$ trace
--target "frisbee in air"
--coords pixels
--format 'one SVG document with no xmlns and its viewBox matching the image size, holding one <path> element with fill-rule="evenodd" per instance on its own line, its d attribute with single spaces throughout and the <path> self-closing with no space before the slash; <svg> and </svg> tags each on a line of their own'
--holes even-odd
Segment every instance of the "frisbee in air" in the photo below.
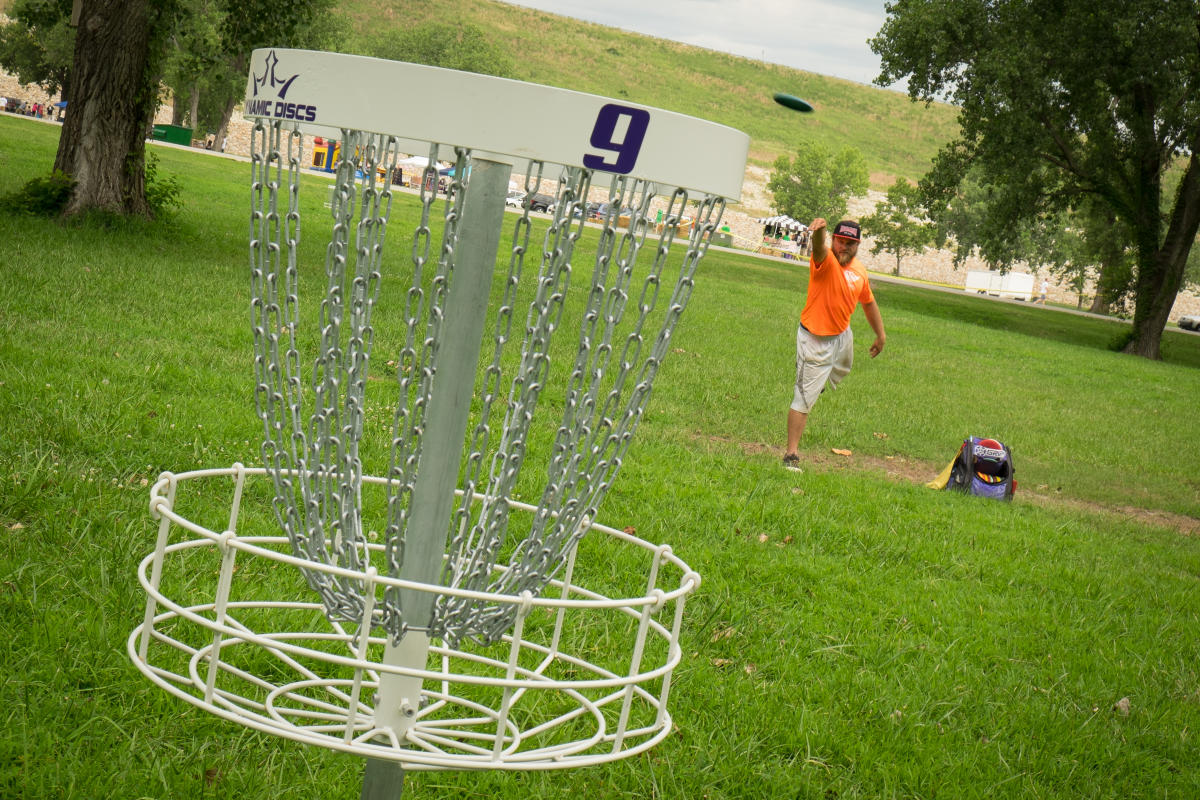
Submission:
<svg viewBox="0 0 1200 800">
<path fill-rule="evenodd" d="M 810 113 L 814 111 L 813 106 L 804 100 L 798 97 L 789 94 L 776 92 L 774 95 L 774 100 L 781 105 L 800 112 Z"/>
</svg>

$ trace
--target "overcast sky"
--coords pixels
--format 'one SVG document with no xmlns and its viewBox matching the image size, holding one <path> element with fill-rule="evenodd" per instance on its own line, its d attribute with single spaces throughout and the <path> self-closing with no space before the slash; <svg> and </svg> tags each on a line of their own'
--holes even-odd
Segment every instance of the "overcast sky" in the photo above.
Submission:
<svg viewBox="0 0 1200 800">
<path fill-rule="evenodd" d="M 502 0 L 510 3 L 709 49 L 870 84 L 879 73 L 879 61 L 866 42 L 875 35 L 885 20 L 884 0 L 678 0 Z"/>
</svg>

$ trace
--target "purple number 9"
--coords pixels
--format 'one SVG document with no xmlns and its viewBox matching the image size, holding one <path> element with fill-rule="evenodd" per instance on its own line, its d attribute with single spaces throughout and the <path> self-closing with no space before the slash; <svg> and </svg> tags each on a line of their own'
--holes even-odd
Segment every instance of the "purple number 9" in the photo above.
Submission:
<svg viewBox="0 0 1200 800">
<path fill-rule="evenodd" d="M 604 155 L 584 154 L 583 165 L 590 169 L 625 174 L 630 173 L 636 164 L 645 135 L 649 125 L 650 115 L 648 111 L 610 103 L 601 108 L 590 138 L 590 146 L 615 153 L 615 161 Z"/>
</svg>

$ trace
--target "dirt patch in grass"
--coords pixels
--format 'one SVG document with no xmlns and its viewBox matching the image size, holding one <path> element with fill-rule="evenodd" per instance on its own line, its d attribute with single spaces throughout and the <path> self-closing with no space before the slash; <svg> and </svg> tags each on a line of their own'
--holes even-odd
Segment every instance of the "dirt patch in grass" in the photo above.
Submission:
<svg viewBox="0 0 1200 800">
<path fill-rule="evenodd" d="M 1200 536 L 1200 519 L 1172 512 L 1124 505 L 1105 505 L 1066 496 L 1048 487 L 1031 487 L 1021 484 L 1018 477 L 1017 499 L 1046 507 L 1069 509 L 1075 511 L 1110 515 L 1177 531 L 1188 536 Z M 801 462 L 804 468 L 819 471 L 846 469 L 885 475 L 894 481 L 920 485 L 930 482 L 945 468 L 946 463 L 935 463 L 897 455 L 884 457 L 853 454 L 847 456 L 832 452 L 802 451 Z M 757 442 L 741 442 L 728 437 L 716 436 L 695 432 L 692 437 L 712 444 L 738 447 L 746 456 L 781 455 L 782 451 L 778 445 L 768 445 Z"/>
</svg>

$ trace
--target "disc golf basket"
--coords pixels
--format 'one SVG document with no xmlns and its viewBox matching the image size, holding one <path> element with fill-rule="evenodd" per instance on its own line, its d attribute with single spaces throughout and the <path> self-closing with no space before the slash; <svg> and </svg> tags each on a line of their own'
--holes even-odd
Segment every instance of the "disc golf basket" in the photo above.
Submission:
<svg viewBox="0 0 1200 800">
<path fill-rule="evenodd" d="M 686 599 L 701 579 L 667 547 L 597 523 L 596 513 L 620 468 L 727 198 L 739 195 L 748 139 L 738 131 L 680 115 L 543 86 L 363 57 L 290 50 L 256 50 L 247 87 L 246 116 L 253 120 L 250 245 L 255 410 L 262 424 L 262 465 L 163 474 L 151 489 L 150 512 L 159 522 L 157 548 L 138 567 L 147 609 L 127 644 L 133 663 L 159 687 L 213 714 L 253 729 L 368 758 L 362 797 L 395 797 L 405 769 L 552 769 L 600 763 L 644 752 L 672 730 L 667 701 Z M 304 136 L 312 132 L 335 138 L 341 148 L 330 196 L 324 178 L 302 178 Z M 400 195 L 391 184 L 398 162 L 410 154 L 428 159 L 417 195 Z M 590 223 L 588 197 L 602 189 L 609 205 Z M 550 214 L 531 213 L 534 196 L 553 196 Z M 525 192 L 519 208 L 504 207 L 513 181 Z M 318 231 L 324 247 L 305 248 L 311 231 Z"/>
</svg>

